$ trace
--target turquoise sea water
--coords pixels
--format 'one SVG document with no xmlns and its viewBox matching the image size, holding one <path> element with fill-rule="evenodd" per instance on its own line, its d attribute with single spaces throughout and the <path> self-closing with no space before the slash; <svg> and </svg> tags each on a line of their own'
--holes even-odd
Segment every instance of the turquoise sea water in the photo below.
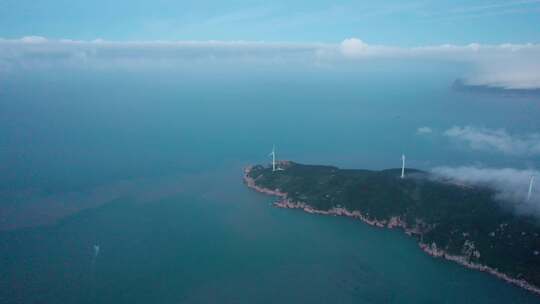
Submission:
<svg viewBox="0 0 540 304">
<path fill-rule="evenodd" d="M 538 165 L 538 158 L 510 157 L 465 149 L 437 134 L 454 125 L 471 125 L 505 129 L 518 133 L 534 132 L 540 128 L 538 96 L 455 91 L 451 86 L 460 67 L 445 66 L 436 70 L 426 66 L 400 68 L 391 74 L 374 63 L 364 71 L 330 70 L 281 74 L 274 70 L 228 71 L 221 74 L 174 72 L 133 73 L 84 71 L 18 75 L 6 80 L 0 92 L 0 203 L 2 230 L 0 234 L 0 303 L 478 303 L 538 303 L 540 298 L 492 277 L 424 254 L 413 241 L 398 231 L 377 229 L 347 218 L 318 216 L 270 207 L 273 199 L 246 189 L 241 182 L 243 166 L 266 161 L 273 143 L 277 146 L 278 156 L 300 162 L 332 164 L 345 167 L 378 169 L 399 166 L 401 152 L 407 153 L 410 166 L 426 169 L 439 165 L 481 164 L 525 168 Z M 421 125 L 433 128 L 436 133 L 424 137 L 414 134 Z M 100 246 L 99 254 L 93 256 L 96 243 Z M 68 214 L 54 223 L 51 219 Z"/>
</svg>

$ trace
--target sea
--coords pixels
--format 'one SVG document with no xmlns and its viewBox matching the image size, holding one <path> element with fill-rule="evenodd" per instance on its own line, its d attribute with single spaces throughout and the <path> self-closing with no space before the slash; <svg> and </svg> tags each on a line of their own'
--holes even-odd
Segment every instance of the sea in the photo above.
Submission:
<svg viewBox="0 0 540 304">
<path fill-rule="evenodd" d="M 474 149 L 445 135 L 445 131 L 454 126 L 499 129 L 521 136 L 540 131 L 540 93 L 456 86 L 468 68 L 456 63 L 376 61 L 353 67 L 252 66 L 229 64 L 181 69 L 165 68 L 45 68 L 10 72 L 0 77 L 0 303 L 421 303 L 540 303 L 540 297 L 482 272 L 467 269 L 449 261 L 433 258 L 421 251 L 415 241 L 398 230 L 379 229 L 349 218 L 315 215 L 271 206 L 276 199 L 250 190 L 242 182 L 243 168 L 251 164 L 269 164 L 273 144 L 279 160 L 353 168 L 382 169 L 400 167 L 402 153 L 407 156 L 407 166 L 425 170 L 440 166 L 470 166 L 529 168 L 540 166 L 539 156 L 508 155 L 497 151 Z M 420 126 L 431 128 L 431 133 L 417 133 Z"/>
</svg>

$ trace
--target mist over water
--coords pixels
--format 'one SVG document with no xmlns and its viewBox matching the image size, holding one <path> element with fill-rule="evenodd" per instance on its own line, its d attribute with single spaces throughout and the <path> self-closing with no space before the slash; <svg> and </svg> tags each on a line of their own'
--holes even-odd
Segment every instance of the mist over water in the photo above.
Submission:
<svg viewBox="0 0 540 304">
<path fill-rule="evenodd" d="M 249 66 L 218 63 L 220 68 L 192 65 L 182 69 L 128 70 L 52 70 L 20 71 L 0 80 L 0 282 L 0 302 L 11 303 L 150 303 L 213 303 L 217 302 L 270 303 L 281 301 L 300 303 L 433 303 L 534 303 L 539 298 L 494 278 L 423 254 L 413 241 L 397 231 L 378 230 L 349 219 L 317 216 L 269 207 L 273 199 L 251 192 L 242 185 L 242 168 L 248 164 L 269 162 L 267 156 L 274 143 L 278 158 L 355 168 L 381 169 L 400 166 L 400 155 L 405 152 L 409 166 L 421 169 L 475 165 L 498 168 L 539 169 L 539 155 L 506 155 L 494 152 L 471 150 L 440 134 L 454 126 L 473 126 L 496 129 L 504 128 L 513 134 L 528 134 L 540 130 L 540 104 L 537 97 L 526 95 L 485 94 L 453 89 L 453 81 L 462 75 L 464 67 L 436 62 L 400 64 L 389 60 L 369 62 L 357 67 L 329 67 Z M 416 129 L 429 126 L 433 133 L 418 135 Z"/>
</svg>

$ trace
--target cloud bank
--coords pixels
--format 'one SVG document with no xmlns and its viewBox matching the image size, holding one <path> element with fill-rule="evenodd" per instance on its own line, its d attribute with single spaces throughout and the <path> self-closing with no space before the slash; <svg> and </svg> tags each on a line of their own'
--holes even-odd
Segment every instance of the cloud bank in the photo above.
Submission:
<svg viewBox="0 0 540 304">
<path fill-rule="evenodd" d="M 355 37 L 343 41 L 340 46 L 341 53 L 347 58 L 356 59 L 381 58 L 397 58 L 408 59 L 417 58 L 467 63 L 471 64 L 474 71 L 465 77 L 465 83 L 469 85 L 494 87 L 508 89 L 540 89 L 540 44 L 511 44 L 487 45 L 476 43 L 465 45 L 457 45 L 447 44 L 435 46 L 428 46 L 405 48 L 376 45 L 369 45 Z"/>
<path fill-rule="evenodd" d="M 25 69 L 58 67 L 81 68 L 111 68 L 126 67 L 130 68 L 145 67 L 176 67 L 186 64 L 239 62 L 265 64 L 275 64 L 281 62 L 294 62 L 298 63 L 313 62 L 330 46 L 322 44 L 282 43 L 271 43 L 251 41 L 108 41 L 100 39 L 89 41 L 62 39 L 58 40 L 49 40 L 43 37 L 31 36 L 13 40 L 0 39 L 0 72 L 15 69 Z"/>
<path fill-rule="evenodd" d="M 471 166 L 464 166 L 462 167 L 437 167 L 432 169 L 432 173 L 439 178 L 469 185 L 475 185 L 486 186 L 496 190 L 497 193 L 495 198 L 510 206 L 518 212 L 522 214 L 533 214 L 540 217 L 540 198 L 539 187 L 535 185 L 532 194 L 531 199 L 527 202 L 527 194 L 531 175 L 540 176 L 540 172 L 536 170 L 519 170 L 511 168 L 486 168 Z"/>
<path fill-rule="evenodd" d="M 97 39 L 92 41 L 70 40 L 66 39 L 52 40 L 37 36 L 30 36 L 19 39 L 0 39 L 0 72 L 12 69 L 57 66 L 86 67 L 149 66 L 170 66 L 176 64 L 190 62 L 214 62 L 218 61 L 233 62 L 239 61 L 258 64 L 297 63 L 318 65 L 347 64 L 380 58 L 395 58 L 403 60 L 417 59 L 458 62 L 470 64 L 475 71 L 465 79 L 467 84 L 519 89 L 531 89 L 540 88 L 540 44 L 514 44 L 486 45 L 475 43 L 467 45 L 446 45 L 411 47 L 398 47 L 379 45 L 372 45 L 356 38 L 345 39 L 340 44 L 268 42 L 260 41 L 108 41 Z"/>
<path fill-rule="evenodd" d="M 523 135 L 514 135 L 510 134 L 504 129 L 497 129 L 479 128 L 471 126 L 459 127 L 461 126 L 454 126 L 444 132 L 444 135 L 452 139 L 465 144 L 473 150 L 494 151 L 509 155 L 520 156 L 529 156 L 540 155 L 540 134 L 536 133 L 532 133 Z"/>
</svg>

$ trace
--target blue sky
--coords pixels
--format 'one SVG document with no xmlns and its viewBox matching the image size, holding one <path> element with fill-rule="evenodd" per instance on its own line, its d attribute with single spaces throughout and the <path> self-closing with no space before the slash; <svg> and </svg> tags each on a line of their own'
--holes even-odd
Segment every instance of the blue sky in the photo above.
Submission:
<svg viewBox="0 0 540 304">
<path fill-rule="evenodd" d="M 195 70 L 218 70 L 219 65 L 226 70 L 232 67 L 300 67 L 304 70 L 343 67 L 361 69 L 366 62 L 383 59 L 394 62 L 441 62 L 466 65 L 466 72 L 458 77 L 470 84 L 515 89 L 540 89 L 540 0 L 450 1 L 415 0 L 411 1 L 342 1 L 338 2 L 305 0 L 290 3 L 284 0 L 268 1 L 233 0 L 229 1 L 182 1 L 160 0 L 153 1 L 127 0 L 108 1 L 36 0 L 0 0 L 0 76 L 15 71 L 56 67 L 105 69 L 150 67 L 181 69 L 190 66 Z"/>
<path fill-rule="evenodd" d="M 99 38 L 110 40 L 239 40 L 260 41 L 315 42 L 335 43 L 350 37 L 357 37 L 368 43 L 401 46 L 433 45 L 446 43 L 465 44 L 475 42 L 488 44 L 540 42 L 540 0 L 472 1 L 354 1 L 250 1 L 246 0 L 218 1 L 199 0 L 195 1 L 182 1 L 160 0 L 151 1 L 129 0 L 109 1 L 105 0 L 85 1 L 53 0 L 0 0 L 0 37 L 10 39 L 33 35 L 56 39 L 64 38 L 88 40 Z"/>
</svg>

